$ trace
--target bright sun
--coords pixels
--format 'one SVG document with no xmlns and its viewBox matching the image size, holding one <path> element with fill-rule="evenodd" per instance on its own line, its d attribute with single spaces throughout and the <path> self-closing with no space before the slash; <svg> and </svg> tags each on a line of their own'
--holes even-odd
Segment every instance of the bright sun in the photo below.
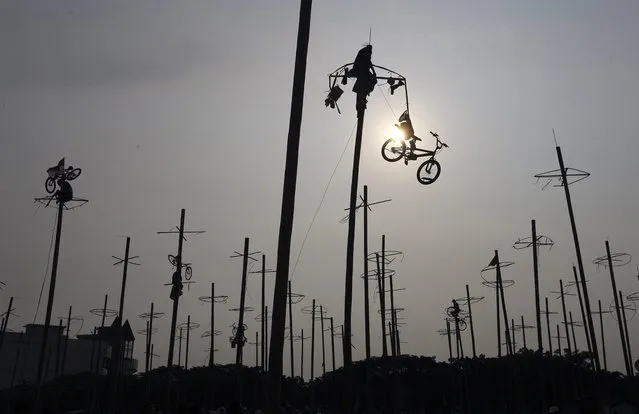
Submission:
<svg viewBox="0 0 639 414">
<path fill-rule="evenodd" d="M 391 138 L 397 141 L 401 141 L 404 139 L 404 135 L 402 131 L 399 128 L 395 127 L 394 127 L 391 132 Z"/>
</svg>

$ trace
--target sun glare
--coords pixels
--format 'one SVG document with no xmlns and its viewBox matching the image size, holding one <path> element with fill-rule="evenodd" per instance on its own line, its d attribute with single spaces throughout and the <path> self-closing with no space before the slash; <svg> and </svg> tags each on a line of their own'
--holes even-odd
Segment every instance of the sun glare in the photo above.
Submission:
<svg viewBox="0 0 639 414">
<path fill-rule="evenodd" d="M 391 138 L 399 142 L 400 142 L 405 138 L 403 133 L 399 128 L 395 127 L 393 127 L 393 128 L 390 135 L 391 135 Z"/>
</svg>

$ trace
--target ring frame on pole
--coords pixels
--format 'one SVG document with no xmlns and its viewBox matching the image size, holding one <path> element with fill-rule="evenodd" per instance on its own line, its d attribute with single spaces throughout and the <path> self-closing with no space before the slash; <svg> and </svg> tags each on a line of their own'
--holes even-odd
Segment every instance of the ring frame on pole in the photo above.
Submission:
<svg viewBox="0 0 639 414">
<path fill-rule="evenodd" d="M 522 250 L 533 246 L 534 242 L 532 236 L 527 236 L 529 237 L 520 238 L 516 241 L 514 243 L 512 247 L 516 250 Z M 554 245 L 554 241 L 548 237 L 543 235 L 538 235 L 536 238 L 536 243 L 537 247 L 543 247 L 548 246 L 550 251 Z"/>
<path fill-rule="evenodd" d="M 627 295 L 627 300 L 630 301 L 634 302 L 639 301 L 639 290 L 638 292 L 634 292 Z"/>
<path fill-rule="evenodd" d="M 148 336 L 148 331 L 145 327 L 145 329 L 140 329 L 136 331 L 139 335 L 146 336 Z M 151 331 L 152 334 L 154 334 L 158 332 L 158 328 L 154 327 Z"/>
<path fill-rule="evenodd" d="M 371 269 L 366 273 L 368 274 L 363 273 L 359 276 L 363 279 L 365 278 L 369 280 L 377 280 L 378 274 L 377 269 Z M 395 275 L 396 271 L 392 269 L 386 268 L 385 267 L 383 278 L 387 279 Z"/>
<path fill-rule="evenodd" d="M 191 321 L 190 323 L 188 322 L 184 322 L 177 325 L 176 326 L 177 329 L 194 330 L 199 328 L 200 326 L 200 324 L 196 322 Z"/>
<path fill-rule="evenodd" d="M 253 307 L 248 306 L 244 307 L 244 312 L 252 312 L 255 310 L 254 307 Z M 229 308 L 228 311 L 234 312 L 238 312 L 241 311 L 241 308 Z"/>
<path fill-rule="evenodd" d="M 202 333 L 200 337 L 202 338 L 206 338 L 211 336 L 211 332 L 212 331 L 208 330 L 203 333 Z M 214 336 L 218 336 L 222 334 L 222 331 L 218 330 L 214 330 Z"/>
<path fill-rule="evenodd" d="M 165 316 L 165 313 L 163 312 L 154 312 L 153 315 L 153 319 L 157 319 L 161 318 Z M 144 319 L 149 319 L 151 318 L 151 314 L 150 312 L 146 312 L 139 315 L 139 318 Z"/>
<path fill-rule="evenodd" d="M 370 262 L 374 263 L 378 262 L 376 258 L 378 254 L 380 258 L 380 265 L 383 257 L 384 264 L 386 265 L 390 264 L 394 261 L 399 258 L 401 263 L 404 257 L 404 253 L 400 251 L 392 250 L 385 250 L 384 252 L 380 251 L 374 252 L 368 254 L 367 259 Z M 382 252 L 384 255 L 382 256 Z"/>
<path fill-rule="evenodd" d="M 267 312 L 266 311 L 264 316 L 263 313 L 260 313 L 253 319 L 257 322 L 261 322 L 264 318 L 265 316 L 266 320 L 272 320 L 272 312 L 270 311 Z"/>
<path fill-rule="evenodd" d="M 635 301 L 628 301 L 630 302 L 625 302 L 623 307 L 625 311 L 627 321 L 633 320 L 637 312 L 637 309 Z M 614 320 L 617 321 L 617 315 L 615 311 L 615 300 L 611 300 L 609 307 L 610 312 L 612 315 Z M 621 305 L 619 308 L 621 312 Z"/>
<path fill-rule="evenodd" d="M 481 282 L 482 285 L 493 289 L 497 289 L 498 287 L 498 282 L 495 280 L 485 280 Z M 502 279 L 502 286 L 503 288 L 507 288 L 511 287 L 515 285 L 515 281 L 514 280 L 506 279 Z"/>
<path fill-rule="evenodd" d="M 570 288 L 579 285 L 577 284 L 582 284 L 582 283 L 579 279 L 576 283 L 573 279 L 573 281 L 568 282 L 564 284 L 565 289 L 566 288 Z M 590 280 L 586 280 L 586 283 L 590 282 L 588 281 Z"/>
<path fill-rule="evenodd" d="M 287 295 L 290 297 L 290 301 L 292 305 L 298 304 L 305 299 L 305 295 L 297 293 L 292 292 Z"/>
<path fill-rule="evenodd" d="M 619 267 L 624 266 L 628 264 L 632 261 L 632 256 L 627 253 L 612 253 L 611 256 L 612 267 Z M 598 269 L 601 265 L 607 270 L 609 265 L 608 260 L 608 256 L 604 255 L 597 258 L 591 262 L 596 265 Z"/>
<path fill-rule="evenodd" d="M 98 308 L 94 308 L 89 311 L 92 315 L 99 316 L 103 316 L 106 318 L 114 317 L 117 316 L 118 312 L 117 310 L 111 309 Z"/>
<path fill-rule="evenodd" d="M 72 210 L 80 207 L 84 205 L 90 201 L 86 199 L 76 198 L 75 197 L 63 204 L 63 210 Z M 57 207 L 56 195 L 51 195 L 45 197 L 35 198 L 34 202 L 42 205 L 45 207 Z"/>
<path fill-rule="evenodd" d="M 313 314 L 313 305 L 310 305 L 303 307 L 300 311 L 302 314 L 311 315 Z M 323 313 L 324 317 L 326 317 L 327 312 L 327 308 L 326 308 L 317 304 L 315 306 L 315 313 L 317 316 L 320 312 Z"/>
<path fill-rule="evenodd" d="M 217 295 L 213 297 L 214 303 L 226 303 L 228 299 L 228 295 L 221 295 L 217 296 Z M 201 302 L 206 303 L 211 303 L 212 298 L 209 294 L 209 296 L 201 296 L 197 299 Z"/>
<path fill-rule="evenodd" d="M 467 306 L 468 302 L 469 298 L 470 299 L 470 303 L 471 305 L 483 301 L 485 298 L 485 296 L 471 296 L 470 298 L 466 297 L 462 297 L 458 298 L 455 299 L 460 306 Z"/>
</svg>

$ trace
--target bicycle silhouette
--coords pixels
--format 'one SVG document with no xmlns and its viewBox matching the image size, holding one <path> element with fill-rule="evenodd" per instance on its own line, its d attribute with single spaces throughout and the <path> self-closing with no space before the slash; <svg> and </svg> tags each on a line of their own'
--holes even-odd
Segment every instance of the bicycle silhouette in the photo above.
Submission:
<svg viewBox="0 0 639 414">
<path fill-rule="evenodd" d="M 71 181 L 77 178 L 81 173 L 81 168 L 74 168 L 70 165 L 68 168 L 59 170 L 51 169 L 48 170 L 49 176 L 45 182 L 45 188 L 48 194 L 52 194 L 55 192 L 57 184 L 57 180 L 60 179 L 67 181 Z"/>
<path fill-rule="evenodd" d="M 439 176 L 442 168 L 434 156 L 444 148 L 449 146 L 441 141 L 438 134 L 431 131 L 429 132 L 436 140 L 436 146 L 435 150 L 428 150 L 416 147 L 416 142 L 422 140 L 410 133 L 409 138 L 403 139 L 390 138 L 382 145 L 381 152 L 383 158 L 389 162 L 396 162 L 403 158 L 406 166 L 410 160 L 416 160 L 421 157 L 430 157 L 420 165 L 417 171 L 417 179 L 421 184 L 426 185 L 433 183 Z M 409 141 L 410 147 L 407 146 L 405 141 Z"/>
</svg>

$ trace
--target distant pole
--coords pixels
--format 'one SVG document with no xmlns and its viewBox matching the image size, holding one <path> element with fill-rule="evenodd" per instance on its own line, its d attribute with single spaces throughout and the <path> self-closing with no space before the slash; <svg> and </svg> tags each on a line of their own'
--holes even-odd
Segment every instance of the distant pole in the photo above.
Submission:
<svg viewBox="0 0 639 414">
<path fill-rule="evenodd" d="M 151 357 L 149 365 L 149 370 L 152 370 L 153 364 L 154 349 L 154 345 L 152 342 L 151 347 Z"/>
<path fill-rule="evenodd" d="M 549 298 L 545 297 L 545 302 L 546 318 L 547 330 L 548 332 L 549 350 L 552 357 L 553 352 L 552 341 L 551 333 L 550 316 L 548 303 L 548 299 Z"/>
<path fill-rule="evenodd" d="M 266 335 L 266 351 L 268 355 L 269 344 L 268 337 L 268 306 L 265 306 L 265 312 L 267 316 L 265 320 Z M 270 366 L 269 363 L 268 359 L 266 362 L 265 370 L 268 370 Z"/>
<path fill-rule="evenodd" d="M 63 332 L 64 331 L 63 326 L 63 320 L 59 320 L 59 327 L 58 332 L 59 334 L 57 338 L 56 354 L 55 363 L 55 373 L 54 377 L 58 377 L 60 371 L 59 371 L 61 356 L 61 347 Z"/>
<path fill-rule="evenodd" d="M 149 372 L 149 368 L 148 361 L 149 363 L 150 342 L 150 325 L 149 321 L 146 321 L 146 329 L 145 350 L 145 372 Z"/>
<path fill-rule="evenodd" d="M 588 350 L 592 358 L 593 358 L 592 353 L 593 353 L 589 335 L 588 332 L 588 328 L 587 319 L 585 313 L 582 296 L 576 268 L 573 264 L 572 268 L 573 270 L 574 281 L 578 296 L 580 306 L 580 310 L 582 318 L 585 336 L 586 338 Z"/>
<path fill-rule="evenodd" d="M 385 357 L 388 355 L 386 337 L 385 317 L 384 300 L 384 287 L 382 283 L 384 276 L 381 272 L 380 267 L 380 258 L 378 253 L 375 253 L 376 257 L 377 273 L 378 288 L 380 301 L 380 312 L 382 332 L 382 356 Z"/>
<path fill-rule="evenodd" d="M 63 354 L 62 358 L 61 371 L 60 376 L 64 376 L 66 358 L 67 352 L 70 333 L 70 326 L 71 320 L 72 306 L 70 306 L 69 309 L 67 320 L 66 338 L 65 339 Z"/>
<path fill-rule="evenodd" d="M 178 361 L 177 365 L 180 366 L 181 366 L 181 352 L 182 348 L 183 332 L 183 327 L 179 328 L 179 332 L 178 341 L 179 341 L 178 348 Z"/>
<path fill-rule="evenodd" d="M 268 405 L 271 412 L 276 412 L 280 402 L 281 386 L 281 379 L 283 372 L 283 357 L 286 305 L 286 289 L 289 276 L 290 252 L 295 204 L 295 198 L 302 112 L 303 106 L 307 56 L 309 40 L 312 0 L 301 0 L 300 9 L 291 104 L 283 187 L 281 215 L 278 242 L 276 276 L 272 309 L 273 319 L 270 351 L 268 363 L 270 380 L 269 384 L 270 388 Z"/>
<path fill-rule="evenodd" d="M 569 318 L 571 329 L 572 336 L 573 340 L 573 345 L 574 353 L 577 354 L 578 352 L 578 350 L 576 342 L 576 337 L 574 328 L 574 324 L 572 316 L 572 312 L 570 310 L 569 314 Z"/>
<path fill-rule="evenodd" d="M 174 346 L 179 300 L 180 295 L 178 293 L 173 299 L 173 303 L 171 325 L 169 343 L 167 366 L 168 370 L 172 367 L 173 363 Z M 180 276 L 181 280 L 182 255 L 184 232 L 185 213 L 185 209 L 181 209 L 180 225 L 179 229 L 178 250 L 176 260 L 176 271 Z"/>
<path fill-rule="evenodd" d="M 628 363 L 631 367 L 630 376 L 634 376 L 634 370 L 632 370 L 632 356 L 631 345 L 629 339 L 629 335 L 626 315 L 622 291 L 619 291 L 619 299 L 621 307 L 623 323 L 627 350 L 628 358 Z"/>
<path fill-rule="evenodd" d="M 302 327 L 301 332 L 300 341 L 301 343 L 301 347 L 300 352 L 301 350 L 300 365 L 300 377 L 304 382 L 304 339 L 305 341 L 304 335 L 304 331 Z"/>
<path fill-rule="evenodd" d="M 93 332 L 93 333 L 90 362 L 89 368 L 89 372 L 93 374 L 94 369 L 95 351 L 95 345 L 97 333 L 97 328 L 94 327 Z"/>
<path fill-rule="evenodd" d="M 521 320 L 523 344 L 524 349 L 527 349 L 526 337 L 525 332 L 525 326 L 524 317 L 525 316 L 521 315 Z"/>
<path fill-rule="evenodd" d="M 322 305 L 320 305 L 320 319 L 321 323 L 320 327 L 321 333 L 322 358 L 322 368 L 323 376 L 325 376 L 326 372 L 326 366 L 325 368 L 326 362 L 325 345 L 324 324 L 324 310 Z"/>
<path fill-rule="evenodd" d="M 512 339 L 511 337 L 512 345 L 512 349 L 511 354 L 514 354 L 516 351 L 516 340 L 515 329 L 514 318 L 511 318 L 511 325 Z"/>
<path fill-rule="evenodd" d="M 239 317 L 236 340 L 236 365 L 239 367 L 242 363 L 242 351 L 244 343 L 242 339 L 244 336 L 244 313 L 245 305 L 246 283 L 249 252 L 249 238 L 247 237 L 244 242 L 243 263 L 240 305 Z"/>
<path fill-rule="evenodd" d="M 459 318 L 456 314 L 455 317 L 455 327 L 456 331 L 457 351 L 457 358 L 464 358 L 463 344 L 462 342 L 461 331 L 459 327 Z"/>
<path fill-rule="evenodd" d="M 389 275 L 389 280 L 391 312 L 391 328 L 390 332 L 392 341 L 391 342 L 393 346 L 392 353 L 393 356 L 397 356 L 397 345 L 395 339 L 396 339 L 395 330 L 396 329 L 395 322 L 395 316 L 396 318 L 395 312 L 394 297 L 393 278 L 393 274 Z"/>
<path fill-rule="evenodd" d="M 334 371 L 336 370 L 335 355 L 335 351 L 334 330 L 334 322 L 333 317 L 330 317 L 330 325 L 331 339 L 332 359 L 332 370 Z"/>
<path fill-rule="evenodd" d="M 500 295 L 499 282 L 496 280 L 497 285 L 495 286 L 496 298 L 496 316 L 497 336 L 497 340 L 498 358 L 502 357 L 501 338 L 501 333 L 500 310 Z"/>
<path fill-rule="evenodd" d="M 150 349 L 152 341 L 153 326 L 154 310 L 154 304 L 152 301 L 151 305 L 151 309 L 149 321 L 147 340 L 146 349 L 147 356 L 146 357 L 146 371 L 149 371 L 150 369 L 151 349 Z"/>
<path fill-rule="evenodd" d="M 600 369 L 596 339 L 593 324 L 588 291 L 580 246 L 574 215 L 569 187 L 560 146 L 556 146 L 557 155 L 562 177 L 562 183 L 564 188 L 569 216 L 570 219 L 578 265 L 583 291 L 583 298 L 586 309 L 587 322 L 591 340 L 596 370 Z"/>
<path fill-rule="evenodd" d="M 389 320 L 388 322 L 388 334 L 390 337 L 391 350 L 391 354 L 394 358 L 395 354 L 395 340 L 393 331 L 392 326 L 392 324 Z"/>
<path fill-rule="evenodd" d="M 209 349 L 209 368 L 215 366 L 215 282 L 211 282 L 211 349 Z M 262 342 L 262 347 L 264 347 L 264 342 Z M 262 359 L 262 363 L 265 361 Z"/>
<path fill-rule="evenodd" d="M 560 290 L 562 309 L 565 332 L 567 341 L 567 349 L 568 355 L 572 354 L 572 351 L 570 341 L 570 336 L 569 332 L 567 315 L 565 303 L 565 298 L 563 284 L 563 282 L 560 278 Z"/>
<path fill-rule="evenodd" d="M 363 191 L 364 227 L 364 239 L 363 243 L 364 257 L 364 302 L 365 324 L 365 345 L 366 359 L 370 359 L 371 355 L 370 340 L 370 322 L 369 297 L 368 274 L 368 189 L 367 185 L 363 185 Z"/>
<path fill-rule="evenodd" d="M 103 310 L 102 311 L 101 325 L 98 334 L 99 338 L 98 339 L 98 353 L 96 365 L 96 373 L 99 374 L 102 367 L 103 360 L 102 355 L 102 346 L 104 331 L 105 320 L 107 309 L 108 294 L 105 295 Z"/>
<path fill-rule="evenodd" d="M 399 331 L 396 325 L 395 329 L 395 333 L 396 337 L 395 341 L 396 341 L 397 352 L 397 356 L 401 356 L 401 344 Z M 463 349 L 462 352 L 463 354 Z"/>
<path fill-rule="evenodd" d="M 452 360 L 453 358 L 452 347 L 451 337 L 450 324 L 448 318 L 445 318 L 446 322 L 446 327 L 448 344 L 449 354 L 449 360 Z"/>
<path fill-rule="evenodd" d="M 0 338 L 0 349 L 2 348 L 4 341 L 8 324 L 13 308 L 13 301 L 14 297 L 10 297 L 9 305 L 7 309 L 6 316 L 3 321 L 2 326 L 2 330 Z"/>
<path fill-rule="evenodd" d="M 294 365 L 294 346 L 293 325 L 292 302 L 292 295 L 291 282 L 289 279 L 288 284 L 288 303 L 289 307 L 288 311 L 289 315 L 289 334 L 290 354 L 291 378 L 294 378 L 294 372 L 295 374 Z"/>
<path fill-rule="evenodd" d="M 559 356 L 562 356 L 561 339 L 560 333 L 560 329 L 559 325 L 556 325 L 557 334 L 558 348 L 559 352 Z"/>
<path fill-rule="evenodd" d="M 385 329 L 386 321 L 386 285 L 386 268 L 385 270 L 386 263 L 385 254 L 386 238 L 384 233 L 382 236 L 382 251 L 380 264 L 381 266 L 381 291 L 382 295 L 380 304 L 382 311 L 382 317 L 384 329 L 383 342 L 384 340 L 384 347 L 387 347 L 387 342 Z M 387 352 L 383 355 L 386 356 Z"/>
<path fill-rule="evenodd" d="M 38 414 L 40 410 L 40 398 L 43 379 L 43 373 L 45 358 L 45 354 L 51 319 L 51 315 L 54 301 L 60 245 L 62 222 L 64 207 L 64 203 L 58 201 L 58 209 L 56 227 L 56 232 L 50 281 L 48 299 L 43 330 L 43 335 L 39 353 L 37 373 L 36 379 L 37 383 L 36 396 L 34 407 L 34 413 Z"/>
<path fill-rule="evenodd" d="M 125 256 L 123 263 L 123 270 L 118 317 L 115 324 L 116 334 L 116 338 L 115 345 L 112 349 L 111 361 L 110 366 L 109 373 L 111 385 L 111 393 L 112 403 L 111 412 L 115 414 L 116 410 L 118 397 L 118 382 L 121 369 L 123 349 L 123 333 L 124 317 L 123 313 L 127 276 L 128 265 L 129 263 L 130 237 L 126 238 Z"/>
<path fill-rule="evenodd" d="M 187 370 L 188 368 L 189 346 L 190 344 L 190 332 L 191 328 L 190 315 L 187 316 L 186 338 L 186 342 L 185 359 L 184 369 Z"/>
<path fill-rule="evenodd" d="M 476 350 L 475 341 L 474 328 L 473 321 L 471 304 L 471 300 L 469 290 L 469 286 L 470 285 L 466 284 L 467 302 L 468 305 L 469 319 L 471 335 L 471 342 L 472 346 L 473 358 L 476 358 Z"/>
<path fill-rule="evenodd" d="M 255 333 L 255 366 L 257 369 L 260 365 L 259 362 L 259 351 L 258 349 L 260 344 L 259 337 L 259 333 L 257 330 Z"/>
<path fill-rule="evenodd" d="M 343 324 L 340 326 L 341 330 L 341 334 L 343 337 L 344 333 L 344 328 Z M 343 358 L 343 365 L 344 363 L 344 356 Z"/>
<path fill-rule="evenodd" d="M 265 285 L 266 263 L 266 258 L 265 254 L 262 254 L 261 284 L 261 310 L 262 314 L 261 317 L 261 342 L 262 346 L 261 353 L 261 368 L 265 373 L 266 346 L 265 345 L 266 341 L 265 336 L 266 330 L 265 299 Z"/>
<path fill-rule="evenodd" d="M 628 377 L 632 376 L 632 367 L 628 359 L 628 355 L 624 332 L 623 323 L 619 301 L 619 297 L 617 295 L 618 290 L 617 289 L 616 282 L 612 260 L 609 245 L 609 243 L 606 239 L 605 243 L 611 282 L 615 304 L 615 308 L 617 317 L 617 320 L 624 359 L 626 371 Z"/>
<path fill-rule="evenodd" d="M 606 354 L 605 337 L 604 333 L 603 314 L 601 306 L 601 300 L 598 300 L 598 305 L 600 324 L 600 328 L 602 344 L 602 353 L 604 368 L 605 371 L 607 371 L 607 359 Z"/>
<path fill-rule="evenodd" d="M 541 324 L 540 294 L 539 291 L 539 276 L 537 236 L 536 227 L 536 222 L 534 219 L 531 222 L 532 231 L 533 263 L 535 298 L 536 324 L 537 330 L 538 352 L 543 353 L 542 331 Z"/>
<path fill-rule="evenodd" d="M 311 345 L 311 351 L 310 374 L 310 380 L 312 381 L 314 378 L 314 362 L 315 328 L 315 299 L 313 299 L 312 304 L 312 322 Z"/>
<path fill-rule="evenodd" d="M 502 279 L 501 272 L 501 267 L 500 267 L 498 251 L 495 249 L 495 256 L 497 260 L 496 271 L 498 287 L 500 291 L 501 302 L 502 306 L 504 321 L 506 341 L 507 347 L 510 354 L 513 354 L 513 348 L 510 336 L 508 329 L 508 321 L 507 310 L 505 302 L 505 297 Z"/>
</svg>

